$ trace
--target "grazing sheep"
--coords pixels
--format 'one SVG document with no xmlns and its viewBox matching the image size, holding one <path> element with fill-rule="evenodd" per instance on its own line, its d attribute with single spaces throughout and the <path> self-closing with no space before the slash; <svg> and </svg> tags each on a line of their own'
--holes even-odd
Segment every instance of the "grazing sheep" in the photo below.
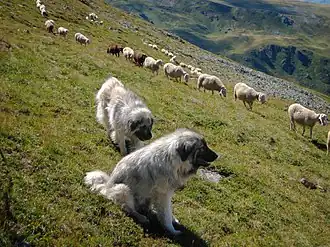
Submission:
<svg viewBox="0 0 330 247">
<path fill-rule="evenodd" d="M 39 9 L 40 11 L 45 10 L 46 10 L 46 6 L 44 4 L 40 4 L 42 5 L 39 5 Z"/>
<path fill-rule="evenodd" d="M 330 130 L 328 133 L 327 142 L 326 147 L 327 145 L 327 156 L 329 154 L 330 144 Z"/>
<path fill-rule="evenodd" d="M 84 44 L 85 44 L 85 46 L 88 44 L 90 44 L 90 41 L 87 37 L 80 33 L 76 33 L 75 36 L 75 40 L 81 44 L 81 45 Z"/>
<path fill-rule="evenodd" d="M 191 65 L 187 65 L 187 68 L 191 70 L 192 66 Z"/>
<path fill-rule="evenodd" d="M 119 45 L 115 44 L 117 45 L 113 45 L 107 48 L 107 53 L 114 55 L 118 57 L 120 56 L 120 52 L 124 53 L 123 52 L 123 48 Z"/>
<path fill-rule="evenodd" d="M 127 59 L 132 61 L 134 56 L 134 52 L 132 48 L 129 47 L 125 47 L 123 50 L 123 54 L 126 59 L 127 61 Z"/>
<path fill-rule="evenodd" d="M 48 17 L 48 11 L 47 13 L 46 9 L 41 9 L 40 12 L 43 17 Z"/>
<path fill-rule="evenodd" d="M 172 77 L 170 78 L 174 78 L 177 81 L 179 77 L 179 81 L 181 82 L 181 77 L 183 77 L 186 84 L 188 82 L 189 78 L 189 74 L 183 70 L 183 68 L 179 66 L 177 66 L 171 63 L 166 63 L 164 66 L 164 72 L 167 78 Z"/>
<path fill-rule="evenodd" d="M 202 76 L 202 73 L 198 71 L 194 70 L 192 71 L 191 72 L 191 76 L 194 77 L 198 78 L 201 74 Z"/>
<path fill-rule="evenodd" d="M 149 43 L 148 46 L 152 48 L 153 48 L 153 44 Z"/>
<path fill-rule="evenodd" d="M 58 30 L 58 34 L 62 36 L 66 37 L 67 33 L 68 33 L 68 29 L 67 29 L 63 27 L 59 27 Z"/>
<path fill-rule="evenodd" d="M 197 88 L 199 91 L 201 87 L 204 88 L 204 93 L 206 89 L 212 91 L 212 94 L 214 94 L 214 91 L 218 91 L 221 96 L 226 97 L 226 88 L 222 82 L 218 77 L 212 75 L 204 74 L 200 74 L 197 81 Z M 198 71 L 197 73 L 199 73 Z"/>
<path fill-rule="evenodd" d="M 203 71 L 199 68 L 195 68 L 194 71 L 202 73 L 201 72 Z"/>
<path fill-rule="evenodd" d="M 158 46 L 154 44 L 152 46 L 153 49 L 158 50 Z"/>
<path fill-rule="evenodd" d="M 295 123 L 296 123 L 303 126 L 303 130 L 302 135 L 304 135 L 305 131 L 305 126 L 309 126 L 310 128 L 310 137 L 312 140 L 312 130 L 316 123 L 319 122 L 321 126 L 323 126 L 327 125 L 327 121 L 328 121 L 327 115 L 322 113 L 318 114 L 311 110 L 299 104 L 295 103 L 291 105 L 290 105 L 288 109 L 289 119 L 290 117 L 290 130 L 296 130 Z"/>
<path fill-rule="evenodd" d="M 249 106 L 250 110 L 252 110 L 252 106 L 254 101 L 257 100 L 262 103 L 262 104 L 266 102 L 266 95 L 260 92 L 258 92 L 254 89 L 251 87 L 250 87 L 244 83 L 237 83 L 234 88 L 234 98 L 236 102 L 237 98 L 243 101 L 245 107 L 247 108 L 246 103 L 247 102 Z"/>
<path fill-rule="evenodd" d="M 167 55 L 171 57 L 175 56 L 174 55 L 172 52 L 168 52 L 168 54 Z"/>
<path fill-rule="evenodd" d="M 166 54 L 164 55 L 168 55 L 168 53 L 169 53 L 166 49 L 164 53 Z"/>
<path fill-rule="evenodd" d="M 135 64 L 139 66 L 143 66 L 143 64 L 145 60 L 147 57 L 148 56 L 143 53 L 134 53 L 133 59 L 134 59 Z"/>
<path fill-rule="evenodd" d="M 89 19 L 93 21 L 95 21 L 99 18 L 98 17 L 95 13 L 90 13 L 89 15 Z"/>
<path fill-rule="evenodd" d="M 50 19 L 51 20 L 46 20 L 45 23 L 46 28 L 49 33 L 51 33 L 55 34 L 54 31 L 55 22 L 54 21 Z"/>
<path fill-rule="evenodd" d="M 186 68 L 188 66 L 184 63 L 182 62 L 181 61 L 179 65 L 184 68 Z"/>
<path fill-rule="evenodd" d="M 176 65 L 179 65 L 179 63 L 180 62 L 176 61 L 176 56 L 173 56 L 170 60 L 170 62 Z"/>
<path fill-rule="evenodd" d="M 164 48 L 160 50 L 162 51 L 160 52 L 165 53 L 166 50 Z"/>
<path fill-rule="evenodd" d="M 163 61 L 159 59 L 157 60 L 155 60 L 155 59 L 151 57 L 147 57 L 144 62 L 143 65 L 145 67 L 151 70 L 154 74 L 155 71 L 158 76 L 159 67 L 163 65 Z"/>
</svg>

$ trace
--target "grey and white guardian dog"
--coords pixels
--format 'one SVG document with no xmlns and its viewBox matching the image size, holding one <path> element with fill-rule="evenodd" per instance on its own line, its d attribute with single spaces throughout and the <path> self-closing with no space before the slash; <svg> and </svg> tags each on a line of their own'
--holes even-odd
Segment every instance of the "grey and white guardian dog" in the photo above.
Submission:
<svg viewBox="0 0 330 247">
<path fill-rule="evenodd" d="M 187 180 L 194 174 L 200 166 L 208 166 L 219 157 L 217 154 L 209 148 L 203 136 L 189 129 L 177 129 L 176 131 L 160 138 L 122 158 L 115 167 L 111 174 L 107 174 L 99 170 L 87 172 L 84 180 L 85 184 L 89 186 L 91 190 L 97 192 L 120 206 L 129 215 L 142 224 L 150 222 L 144 214 L 143 216 L 143 210 L 153 211 L 164 228 L 174 235 L 182 233 L 175 229 L 173 224 L 179 224 L 178 220 L 173 216 L 172 211 L 171 199 L 177 189 L 182 188 Z"/>
<path fill-rule="evenodd" d="M 143 146 L 143 142 L 152 138 L 153 115 L 146 105 L 135 93 L 128 89 L 115 77 L 109 77 L 98 92 L 96 96 L 97 111 L 96 116 L 98 122 L 105 126 L 109 137 L 114 143 L 119 145 L 120 152 L 124 156 L 130 151 L 133 151 Z M 131 150 L 128 149 L 125 144 L 125 140 L 129 140 L 131 143 Z"/>
</svg>

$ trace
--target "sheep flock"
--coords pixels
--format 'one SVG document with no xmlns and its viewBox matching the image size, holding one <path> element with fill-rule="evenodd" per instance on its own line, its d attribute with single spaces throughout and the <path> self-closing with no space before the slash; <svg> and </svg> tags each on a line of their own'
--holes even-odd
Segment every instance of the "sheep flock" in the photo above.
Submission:
<svg viewBox="0 0 330 247">
<path fill-rule="evenodd" d="M 201 68 L 182 61 L 178 60 L 179 53 L 166 47 L 162 48 L 160 44 L 155 44 L 149 41 L 142 41 L 146 48 L 163 54 L 168 58 L 168 62 L 160 58 L 155 58 L 139 50 L 135 50 L 129 46 L 118 44 L 111 44 L 106 48 L 107 53 L 119 57 L 121 52 L 126 60 L 146 69 L 150 71 L 154 75 L 158 76 L 162 66 L 164 74 L 168 79 L 172 79 L 177 82 L 185 81 L 186 86 L 190 80 L 196 79 L 196 90 L 204 89 L 204 92 L 211 91 L 213 95 L 215 91 L 219 92 L 219 96 L 226 97 L 227 90 L 225 85 L 218 75 L 213 75 L 203 72 Z M 312 130 L 317 122 L 322 126 L 327 125 L 328 119 L 327 115 L 323 113 L 317 113 L 299 104 L 293 104 L 288 107 L 288 111 L 290 126 L 289 130 L 296 130 L 296 123 L 303 127 L 302 135 L 304 135 L 306 126 L 310 128 L 310 137 L 312 140 Z M 262 104 L 266 103 L 267 99 L 266 94 L 258 91 L 243 82 L 234 85 L 234 92 L 233 99 L 242 101 L 247 110 L 252 111 L 252 107 L 254 100 Z M 69 30 L 63 26 L 57 28 L 57 33 L 55 33 L 55 21 L 50 18 L 45 21 L 46 30 L 52 34 L 67 37 Z M 76 42 L 85 46 L 91 43 L 91 40 L 78 31 L 74 36 Z M 49 13 L 43 0 L 36 0 L 36 6 L 42 16 L 48 18 L 49 14 Z M 85 19 L 90 22 L 102 25 L 103 24 L 98 15 L 93 12 L 87 15 Z M 330 132 L 326 141 L 327 151 L 329 153 Z"/>
</svg>

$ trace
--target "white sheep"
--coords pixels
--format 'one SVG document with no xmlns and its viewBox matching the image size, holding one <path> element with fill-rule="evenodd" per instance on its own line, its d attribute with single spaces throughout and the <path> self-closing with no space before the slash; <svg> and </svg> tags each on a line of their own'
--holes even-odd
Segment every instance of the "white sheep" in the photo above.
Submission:
<svg viewBox="0 0 330 247">
<path fill-rule="evenodd" d="M 288 109 L 288 111 L 290 122 L 290 130 L 296 130 L 295 123 L 296 123 L 303 126 L 303 130 L 302 135 L 304 135 L 305 131 L 305 126 L 309 126 L 310 128 L 310 137 L 312 140 L 312 130 L 316 123 L 319 122 L 321 126 L 323 126 L 327 125 L 327 123 L 328 119 L 326 114 L 321 113 L 319 114 L 297 103 L 293 103 L 295 104 L 290 105 Z"/>
<path fill-rule="evenodd" d="M 191 65 L 187 65 L 187 68 L 191 70 L 192 66 Z"/>
<path fill-rule="evenodd" d="M 153 44 L 152 48 L 156 50 L 158 50 L 158 46 L 155 44 Z"/>
<path fill-rule="evenodd" d="M 134 56 L 134 51 L 133 49 L 129 47 L 125 47 L 124 49 L 123 47 L 123 54 L 126 59 L 127 61 L 127 59 L 132 61 Z"/>
<path fill-rule="evenodd" d="M 41 12 L 44 8 L 45 11 L 46 7 L 44 4 L 40 4 L 42 5 L 39 5 L 39 9 Z"/>
<path fill-rule="evenodd" d="M 168 53 L 169 53 L 166 49 L 164 53 L 166 54 L 164 55 L 168 55 Z"/>
<path fill-rule="evenodd" d="M 48 32 L 54 33 L 54 29 L 55 23 L 53 20 L 49 19 L 50 20 L 46 20 L 45 23 L 46 28 Z"/>
<path fill-rule="evenodd" d="M 169 53 L 167 54 L 169 57 L 173 57 L 175 55 L 171 52 L 167 52 Z"/>
<path fill-rule="evenodd" d="M 179 65 L 184 68 L 186 68 L 188 66 L 184 63 L 182 62 L 181 61 Z"/>
<path fill-rule="evenodd" d="M 158 76 L 159 67 L 163 65 L 163 61 L 159 59 L 157 60 L 155 60 L 155 59 L 151 57 L 147 57 L 144 62 L 143 65 L 145 67 L 151 70 L 154 74 L 155 71 Z"/>
<path fill-rule="evenodd" d="M 226 92 L 227 92 L 226 88 L 222 82 L 218 77 L 212 75 L 206 74 L 200 74 L 197 81 L 197 88 L 199 91 L 201 87 L 204 88 L 204 93 L 206 89 L 212 91 L 212 94 L 214 94 L 214 91 L 218 91 L 221 96 L 226 97 Z M 199 73 L 198 71 L 197 73 Z"/>
<path fill-rule="evenodd" d="M 329 130 L 328 134 L 326 146 L 327 146 L 327 156 L 329 154 L 330 144 L 330 132 Z"/>
<path fill-rule="evenodd" d="M 167 78 L 172 77 L 170 78 L 175 78 L 176 82 L 177 81 L 179 77 L 179 81 L 181 82 L 181 77 L 183 77 L 186 84 L 188 82 L 189 78 L 189 74 L 183 70 L 183 68 L 179 66 L 177 66 L 171 63 L 166 63 L 164 66 L 164 72 Z"/>
<path fill-rule="evenodd" d="M 160 50 L 162 51 L 160 52 L 165 53 L 166 50 L 164 48 Z"/>
<path fill-rule="evenodd" d="M 248 103 L 250 110 L 252 110 L 252 106 L 254 101 L 257 100 L 262 103 L 262 104 L 266 102 L 266 95 L 260 92 L 258 92 L 254 89 L 251 87 L 250 87 L 244 83 L 237 83 L 234 88 L 234 97 L 235 101 L 238 99 L 243 101 L 245 107 L 247 108 L 246 103 Z"/>
<path fill-rule="evenodd" d="M 173 56 L 170 60 L 170 62 L 176 65 L 179 65 L 179 63 L 176 59 L 176 56 Z"/>
<path fill-rule="evenodd" d="M 148 46 L 152 48 L 153 48 L 153 44 L 149 43 Z"/>
<path fill-rule="evenodd" d="M 69 30 L 63 27 L 59 27 L 58 30 L 58 34 L 62 36 L 66 37 L 67 34 Z"/>
<path fill-rule="evenodd" d="M 200 72 L 202 72 L 201 68 L 195 68 L 194 71 L 202 73 Z"/>
<path fill-rule="evenodd" d="M 194 70 L 192 71 L 190 72 L 192 73 L 190 73 L 192 77 L 194 77 L 198 78 L 202 73 L 198 71 Z"/>
<path fill-rule="evenodd" d="M 40 7 L 42 4 L 39 0 L 39 3 L 37 0 L 36 5 L 36 6 L 40 11 Z"/>
<path fill-rule="evenodd" d="M 87 37 L 80 33 L 76 33 L 75 36 L 75 40 L 81 44 L 81 45 L 84 44 L 85 44 L 85 46 L 88 44 L 90 44 L 90 41 Z"/>
</svg>

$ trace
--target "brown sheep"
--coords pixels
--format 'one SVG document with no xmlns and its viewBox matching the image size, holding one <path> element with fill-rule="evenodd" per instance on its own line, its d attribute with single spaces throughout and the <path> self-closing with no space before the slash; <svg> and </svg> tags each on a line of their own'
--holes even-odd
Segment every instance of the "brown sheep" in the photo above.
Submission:
<svg viewBox="0 0 330 247">
<path fill-rule="evenodd" d="M 139 66 L 143 66 L 143 64 L 145 60 L 147 57 L 147 55 L 143 53 L 135 53 L 133 59 L 134 57 L 134 60 L 135 64 Z"/>
<path fill-rule="evenodd" d="M 108 46 L 107 53 L 114 55 L 118 57 L 120 56 L 120 52 L 124 53 L 123 52 L 123 47 L 119 45 L 115 44 L 117 45 L 113 45 L 109 47 Z"/>
</svg>

